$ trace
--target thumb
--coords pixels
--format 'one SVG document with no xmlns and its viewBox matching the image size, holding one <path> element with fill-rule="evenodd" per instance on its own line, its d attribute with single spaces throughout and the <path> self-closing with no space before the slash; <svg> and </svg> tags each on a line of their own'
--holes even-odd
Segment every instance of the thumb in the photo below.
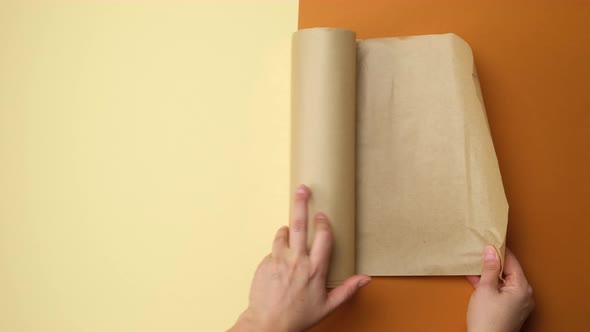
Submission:
<svg viewBox="0 0 590 332">
<path fill-rule="evenodd" d="M 345 280 L 342 284 L 331 291 L 328 295 L 326 302 L 326 308 L 328 313 L 331 312 L 348 300 L 362 287 L 366 285 L 371 279 L 368 275 L 355 275 Z"/>
<path fill-rule="evenodd" d="M 501 269 L 501 264 L 496 249 L 492 246 L 486 246 L 483 253 L 483 261 L 482 272 L 480 280 L 477 286 L 478 288 L 482 287 L 492 289 L 497 291 L 499 284 L 499 276 Z"/>
</svg>

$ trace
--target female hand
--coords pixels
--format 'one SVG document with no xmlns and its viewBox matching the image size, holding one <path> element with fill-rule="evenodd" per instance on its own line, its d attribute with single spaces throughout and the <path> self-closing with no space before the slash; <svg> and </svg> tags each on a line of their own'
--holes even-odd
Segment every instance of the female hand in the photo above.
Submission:
<svg viewBox="0 0 590 332">
<path fill-rule="evenodd" d="M 313 242 L 310 251 L 307 246 L 308 212 L 308 202 L 311 192 L 306 186 L 302 185 L 296 191 L 290 226 L 279 229 L 274 240 L 271 254 L 263 259 L 256 272 L 251 286 L 249 306 L 230 331 L 303 331 L 314 325 L 355 294 L 356 291 L 370 281 L 370 277 L 366 275 L 356 275 L 349 278 L 341 285 L 328 293 L 325 288 L 331 252 L 332 236 L 330 225 L 326 216 L 322 213 L 317 213 L 314 218 L 315 230 Z"/>
<path fill-rule="evenodd" d="M 501 267 L 500 260 L 494 247 L 488 246 L 484 249 L 483 258 L 483 265 L 481 277 L 477 276 L 467 276 L 467 279 L 471 282 L 475 289 L 468 306 L 467 319 L 468 331 L 477 332 L 518 332 L 535 305 L 532 295 L 532 290 L 517 259 L 510 250 L 506 249 L 504 269 L 504 283 L 499 278 Z"/>
</svg>

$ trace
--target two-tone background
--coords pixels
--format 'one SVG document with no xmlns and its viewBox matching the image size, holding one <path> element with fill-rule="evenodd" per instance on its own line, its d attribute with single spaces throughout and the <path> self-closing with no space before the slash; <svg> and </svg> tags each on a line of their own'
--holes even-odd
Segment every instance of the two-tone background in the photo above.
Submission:
<svg viewBox="0 0 590 332">
<path fill-rule="evenodd" d="M 464 38 L 473 48 L 495 146 L 510 207 L 508 244 L 520 259 L 535 292 L 537 308 L 525 329 L 532 331 L 585 331 L 590 310 L 590 247 L 590 95 L 588 91 L 590 48 L 590 5 L 582 1 L 550 2 L 444 1 L 320 1 L 310 0 L 200 1 L 80 0 L 34 1 L 0 0 L 0 332 L 82 331 L 219 331 L 228 328 L 247 304 L 248 287 L 257 262 L 268 253 L 275 229 L 288 222 L 290 33 L 299 27 L 332 26 L 355 30 L 359 38 L 453 32 Z M 465 310 L 472 288 L 463 277 L 425 277 L 417 278 L 377 278 L 316 331 L 464 331 Z"/>
</svg>

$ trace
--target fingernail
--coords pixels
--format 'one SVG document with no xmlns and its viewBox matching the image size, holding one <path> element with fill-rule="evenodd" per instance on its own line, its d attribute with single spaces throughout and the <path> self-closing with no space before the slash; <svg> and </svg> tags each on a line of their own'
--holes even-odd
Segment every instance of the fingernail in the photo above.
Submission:
<svg viewBox="0 0 590 332">
<path fill-rule="evenodd" d="M 366 278 L 368 279 L 364 279 L 359 282 L 358 287 L 361 288 L 368 284 L 371 280 L 370 278 Z"/>
<path fill-rule="evenodd" d="M 318 220 L 327 220 L 327 216 L 322 212 L 317 212 L 315 216 L 315 219 Z"/>
<path fill-rule="evenodd" d="M 303 194 L 307 193 L 307 187 L 305 185 L 301 184 L 302 185 L 299 185 L 296 191 L 297 194 Z"/>
<path fill-rule="evenodd" d="M 496 260 L 496 254 L 497 256 L 496 250 L 494 247 L 490 246 L 486 246 L 484 249 L 484 261 L 492 261 Z"/>
</svg>

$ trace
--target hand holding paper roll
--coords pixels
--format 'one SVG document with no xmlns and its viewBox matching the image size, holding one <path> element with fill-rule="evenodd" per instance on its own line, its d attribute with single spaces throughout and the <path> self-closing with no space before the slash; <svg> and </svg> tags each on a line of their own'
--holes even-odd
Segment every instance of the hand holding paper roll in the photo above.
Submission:
<svg viewBox="0 0 590 332">
<path fill-rule="evenodd" d="M 314 216 L 315 233 L 310 250 L 307 250 L 308 204 L 311 194 L 307 186 L 299 186 L 294 195 L 293 210 L 289 227 L 283 227 L 279 229 L 272 243 L 272 253 L 263 259 L 258 268 L 252 283 L 249 305 L 230 331 L 282 332 L 305 331 L 349 299 L 371 280 L 368 275 L 356 275 L 349 278 L 341 285 L 327 293 L 325 286 L 333 235 L 327 216 L 320 212 Z M 468 279 L 476 288 L 470 301 L 467 316 L 468 330 L 480 332 L 487 331 L 517 331 L 533 308 L 532 289 L 528 284 L 520 265 L 512 253 L 508 251 L 505 272 L 505 282 L 500 282 L 499 277 L 501 266 L 499 257 L 494 247 L 486 247 L 482 256 L 482 269 L 481 276 L 468 276 Z"/>
<path fill-rule="evenodd" d="M 272 245 L 272 253 L 264 259 L 258 268 L 252 284 L 249 307 L 241 316 L 232 331 L 304 331 L 314 325 L 354 295 L 357 290 L 364 286 L 371 280 L 368 275 L 355 275 L 348 278 L 339 286 L 329 292 L 325 288 L 331 253 L 333 236 L 328 218 L 322 211 L 314 215 L 313 222 L 315 233 L 309 251 L 307 243 L 308 226 L 311 222 L 308 217 L 308 205 L 311 195 L 309 188 L 300 184 L 294 194 L 293 205 L 289 227 L 283 227 L 278 230 Z"/>
<path fill-rule="evenodd" d="M 264 259 L 257 271 L 252 286 L 249 306 L 232 330 L 237 331 L 302 331 L 315 324 L 369 281 L 369 276 L 426 275 L 478 275 L 468 277 L 476 288 L 469 307 L 469 327 L 481 331 L 493 328 L 497 321 L 508 327 L 519 327 L 532 309 L 532 292 L 516 259 L 509 252 L 504 271 L 506 283 L 500 284 L 498 277 L 502 272 L 508 209 L 471 51 L 466 42 L 453 34 L 374 39 L 356 41 L 354 32 L 333 28 L 319 28 L 298 31 L 293 36 L 292 71 L 292 135 L 291 158 L 292 216 L 290 228 L 280 228 L 274 241 L 272 254 Z M 313 217 L 315 221 L 308 233 L 307 221 Z M 482 257 L 481 250 L 485 245 L 491 245 Z M 324 286 L 337 287 L 328 293 Z"/>
</svg>

